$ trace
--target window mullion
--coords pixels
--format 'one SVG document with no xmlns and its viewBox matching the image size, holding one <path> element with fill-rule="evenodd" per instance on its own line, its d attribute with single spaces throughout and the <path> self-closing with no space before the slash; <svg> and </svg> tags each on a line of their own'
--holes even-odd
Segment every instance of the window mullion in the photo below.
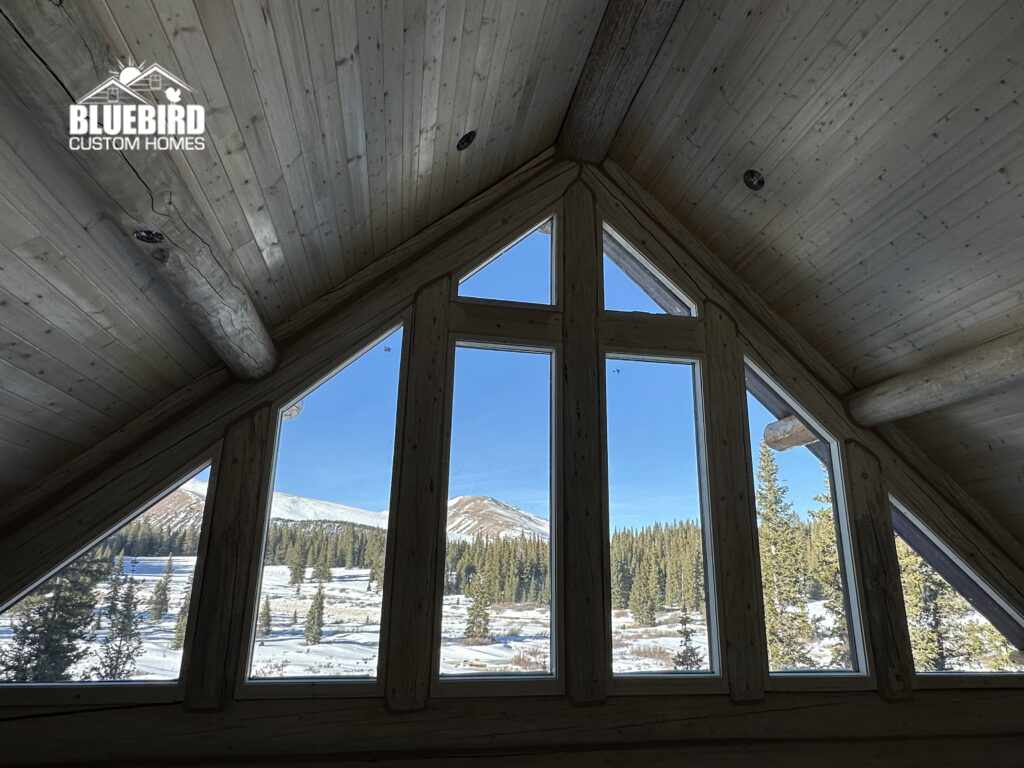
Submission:
<svg viewBox="0 0 1024 768">
<path fill-rule="evenodd" d="M 887 699 L 904 699 L 910 697 L 914 668 L 888 496 L 877 458 L 856 441 L 847 441 L 845 454 L 850 495 L 849 512 L 854 529 L 852 545 L 857 556 L 860 581 L 862 585 L 864 613 L 871 650 L 871 662 L 880 694 Z"/>
<path fill-rule="evenodd" d="M 268 460 L 272 427 L 271 408 L 266 404 L 228 426 L 215 470 L 209 539 L 206 545 L 193 621 L 188 622 L 188 638 L 182 674 L 185 686 L 185 704 L 188 709 L 220 709 L 232 694 L 248 650 L 250 609 L 257 588 L 259 556 L 263 531 L 265 479 L 269 471 Z"/>
<path fill-rule="evenodd" d="M 703 380 L 710 512 L 712 531 L 724 669 L 732 698 L 745 701 L 762 699 L 764 695 L 768 664 L 760 581 L 756 521 L 746 419 L 743 348 L 734 320 L 720 307 L 709 301 L 706 306 L 706 360 Z"/>
<path fill-rule="evenodd" d="M 607 526 L 603 510 L 603 467 L 601 447 L 600 361 L 598 338 L 600 243 L 593 198 L 589 190 L 579 181 L 566 191 L 564 238 L 564 303 L 562 373 L 562 487 L 564 532 L 563 564 L 566 665 L 565 676 L 568 695 L 575 701 L 599 701 L 606 698 L 611 669 L 609 639 L 607 559 Z"/>
<path fill-rule="evenodd" d="M 449 339 L 448 316 L 450 296 L 450 278 L 444 277 L 422 289 L 416 299 L 411 334 L 411 346 L 405 387 L 406 401 L 397 465 L 396 500 L 391 534 L 394 538 L 391 584 L 381 619 L 388 623 L 383 648 L 387 703 L 394 710 L 408 710 L 424 707 L 429 691 L 436 645 L 434 635 L 436 625 L 439 534 L 444 522 L 446 492 L 444 450 L 449 381 Z"/>
</svg>

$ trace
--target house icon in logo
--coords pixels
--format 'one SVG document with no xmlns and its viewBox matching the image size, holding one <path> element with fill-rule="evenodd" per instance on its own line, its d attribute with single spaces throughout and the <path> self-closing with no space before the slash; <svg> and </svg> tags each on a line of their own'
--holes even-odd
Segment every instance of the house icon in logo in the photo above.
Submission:
<svg viewBox="0 0 1024 768">
<path fill-rule="evenodd" d="M 77 104 L 148 104 L 156 101 L 156 94 L 163 94 L 165 99 L 175 104 L 179 99 L 182 90 L 191 93 L 193 88 L 158 64 L 154 63 L 141 69 L 130 64 L 122 68 L 119 74 L 109 77 L 79 99 Z"/>
<path fill-rule="evenodd" d="M 78 100 L 77 104 L 107 104 L 148 103 L 146 99 L 127 86 L 121 83 L 117 77 L 109 77 Z"/>
<path fill-rule="evenodd" d="M 155 63 L 145 68 L 140 74 L 129 82 L 128 86 L 137 93 L 143 94 L 160 92 L 165 93 L 168 88 L 184 89 L 185 91 L 192 92 L 191 87 L 159 65 Z"/>
</svg>

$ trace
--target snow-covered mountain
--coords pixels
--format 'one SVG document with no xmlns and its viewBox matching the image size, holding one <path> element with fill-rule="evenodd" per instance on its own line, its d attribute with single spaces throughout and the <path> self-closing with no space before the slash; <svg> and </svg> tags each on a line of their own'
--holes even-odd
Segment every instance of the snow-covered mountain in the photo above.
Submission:
<svg viewBox="0 0 1024 768">
<path fill-rule="evenodd" d="M 511 538 L 522 536 L 537 537 L 547 540 L 549 534 L 547 521 L 489 496 L 460 496 L 449 500 L 447 533 L 450 538 L 470 540 L 477 536 Z M 350 523 L 377 528 L 388 528 L 388 511 L 371 511 L 331 502 L 275 492 L 272 501 L 272 518 L 298 522 L 322 521 Z M 199 528 L 207 489 L 206 482 L 191 481 L 162 499 L 146 513 L 144 520 L 155 527 L 178 529 L 186 527 Z"/>
<path fill-rule="evenodd" d="M 331 502 L 307 498 L 275 491 L 272 502 L 272 518 L 296 521 L 325 521 L 346 522 L 378 528 L 387 528 L 388 520 L 388 511 L 375 512 Z"/>
<path fill-rule="evenodd" d="M 548 520 L 532 515 L 517 507 L 513 506 L 489 496 L 460 496 L 448 500 L 448 512 L 447 533 L 449 538 L 471 539 L 477 536 L 508 538 L 516 538 L 521 536 L 541 538 L 547 540 L 549 536 Z"/>
<path fill-rule="evenodd" d="M 205 498 L 205 488 L 200 491 L 194 487 L 187 484 L 164 497 L 146 512 L 143 519 L 155 528 L 165 528 L 174 530 L 192 528 L 198 529 L 201 521 Z"/>
</svg>

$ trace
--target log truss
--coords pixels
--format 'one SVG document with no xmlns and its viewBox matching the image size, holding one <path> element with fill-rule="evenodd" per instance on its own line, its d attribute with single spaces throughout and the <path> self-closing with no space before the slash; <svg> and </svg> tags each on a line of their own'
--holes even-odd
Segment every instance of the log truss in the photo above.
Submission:
<svg viewBox="0 0 1024 768">
<path fill-rule="evenodd" d="M 1020 677 L 913 676 L 886 500 L 891 494 L 909 506 L 1012 607 L 1024 612 L 1024 575 L 1015 541 L 949 481 L 895 439 L 857 426 L 842 404 L 849 385 L 614 165 L 584 166 L 543 156 L 343 284 L 279 333 L 280 364 L 260 381 L 209 381 L 100 444 L 43 488 L 13 503 L 0 518 L 0 604 L 7 604 L 194 465 L 212 460 L 214 471 L 180 682 L 0 690 L 0 735 L 7 751 L 28 762 L 259 759 L 398 759 L 420 749 L 440 761 L 490 762 L 536 750 L 571 752 L 578 762 L 647 759 L 659 765 L 691 753 L 734 763 L 746 749 L 763 750 L 765 765 L 809 763 L 821 740 L 842 741 L 849 760 L 863 763 L 904 739 L 945 739 L 951 764 L 975 764 L 977 755 L 957 739 L 1018 751 L 1024 690 Z M 245 669 L 255 602 L 277 407 L 400 322 L 406 327 L 379 674 L 375 682 L 247 682 Z M 559 577 L 564 595 L 558 614 L 561 672 L 554 682 L 439 682 L 435 667 L 445 486 L 445 404 L 449 401 L 451 348 L 456 337 L 558 348 L 560 377 Z M 682 356 L 702 364 L 714 581 L 717 585 L 718 663 L 715 675 L 642 681 L 611 676 L 608 606 L 607 500 L 604 493 L 601 357 L 605 351 Z M 743 385 L 746 358 L 786 388 L 842 445 L 869 669 L 863 676 L 768 675 Z M 543 309 L 455 298 L 451 284 L 460 272 L 551 213 L 556 215 L 556 250 L 562 273 L 556 305 Z M 698 306 L 696 317 L 600 312 L 601 221 L 608 221 Z"/>
</svg>

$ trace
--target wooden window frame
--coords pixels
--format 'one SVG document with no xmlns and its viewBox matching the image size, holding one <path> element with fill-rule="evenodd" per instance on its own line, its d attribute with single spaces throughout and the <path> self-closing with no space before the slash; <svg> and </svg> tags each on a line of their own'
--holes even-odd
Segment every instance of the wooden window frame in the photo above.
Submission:
<svg viewBox="0 0 1024 768">
<path fill-rule="evenodd" d="M 853 527 L 849 509 L 848 476 L 842 444 L 815 416 L 754 360 L 747 356 L 744 364 L 768 389 L 774 396 L 784 403 L 818 436 L 828 445 L 830 461 L 829 476 L 833 499 L 833 510 L 837 523 L 837 543 L 842 554 L 842 563 L 846 592 L 847 619 L 855 666 L 853 670 L 808 671 L 799 670 L 769 671 L 768 690 L 865 690 L 876 686 L 867 650 L 868 639 L 863 610 L 862 580 L 857 563 Z"/>
<path fill-rule="evenodd" d="M 194 588 L 189 601 L 187 624 L 178 676 L 175 680 L 74 681 L 55 683 L 0 683 L 0 706 L 15 705 L 39 705 L 58 706 L 178 703 L 184 700 L 191 666 L 198 606 L 198 586 L 202 584 L 203 569 L 210 538 L 210 523 L 213 512 L 213 500 L 219 473 L 221 442 L 219 441 L 170 471 L 163 481 L 151 483 L 144 492 L 105 516 L 117 521 L 30 584 L 0 606 L 0 612 L 10 609 L 40 585 L 104 540 L 143 515 L 155 504 L 174 491 L 190 478 L 208 467 L 211 473 L 205 498 L 193 579 Z"/>
<path fill-rule="evenodd" d="M 697 468 L 701 511 L 701 525 L 708 618 L 709 671 L 686 672 L 614 673 L 612 657 L 609 658 L 609 692 L 614 695 L 671 695 L 722 694 L 728 692 L 728 682 L 724 674 L 722 636 L 718 602 L 718 575 L 713 534 L 711 501 L 708 488 L 709 463 L 705 413 L 705 402 L 711 394 L 706 390 L 703 368 L 706 363 L 705 348 L 692 340 L 703 336 L 696 329 L 703 323 L 696 311 L 692 317 L 652 315 L 655 317 L 672 317 L 672 326 L 679 326 L 681 343 L 674 351 L 651 352 L 648 344 L 639 348 L 621 343 L 621 329 L 611 325 L 612 344 L 602 339 L 599 345 L 601 380 L 601 453 L 603 460 L 602 486 L 606 571 L 610 579 L 610 525 L 608 443 L 605 361 L 617 357 L 633 360 L 692 365 L 693 374 Z M 609 620 L 606 625 L 608 647 L 612 649 L 611 598 L 610 590 L 605 589 L 604 599 Z M 602 310 L 605 314 L 630 315 L 634 314 Z"/>
<path fill-rule="evenodd" d="M 657 289 L 663 290 L 688 309 L 690 318 L 697 318 L 700 314 L 698 303 L 661 270 L 652 260 L 647 257 L 622 233 L 609 220 L 603 220 L 601 227 L 601 239 L 599 243 L 602 259 L 599 299 L 599 310 L 603 312 L 622 312 L 606 308 L 603 260 L 605 256 L 603 242 L 604 236 L 609 236 L 623 248 L 635 262 L 648 272 Z M 644 282 L 629 274 L 628 270 L 612 256 L 607 256 L 614 264 L 646 293 L 656 303 L 660 303 L 650 292 Z M 663 313 L 629 312 L 624 314 L 650 314 L 656 316 L 685 317 L 687 316 L 674 314 L 663 307 Z"/>
<path fill-rule="evenodd" d="M 411 343 L 409 312 L 403 312 L 353 351 L 305 385 L 292 387 L 269 405 L 274 418 L 273 428 L 269 430 L 265 453 L 266 465 L 261 481 L 259 543 L 255 548 L 250 581 L 246 590 L 246 617 L 238 659 L 239 663 L 234 694 L 236 700 L 328 698 L 373 698 L 383 696 L 387 662 L 386 655 L 389 600 L 394 564 L 394 527 L 396 523 L 396 488 L 406 401 L 407 374 Z M 263 561 L 271 517 L 271 505 L 280 433 L 281 417 L 283 410 L 331 379 L 399 329 L 403 331 L 400 355 L 391 487 L 382 590 L 382 600 L 377 670 L 375 678 L 359 677 L 317 677 L 249 678 L 250 673 L 263 573 Z"/>
<path fill-rule="evenodd" d="M 962 579 L 971 583 L 979 595 L 980 600 L 990 604 L 992 609 L 1005 615 L 1005 620 L 1016 625 L 1019 633 L 1024 634 L 1024 617 L 1017 611 L 989 584 L 981 577 L 912 511 L 910 507 L 895 495 L 889 495 L 889 502 L 922 539 L 926 540 L 946 562 L 938 566 L 910 542 L 906 542 L 930 567 L 935 569 L 952 587 L 960 596 L 967 600 L 957 583 L 959 579 L 951 580 L 947 575 L 949 569 L 958 569 Z M 911 682 L 915 689 L 952 689 L 976 687 L 1011 688 L 1024 688 L 1024 672 L 970 671 L 918 672 L 915 668 Z M 972 601 L 968 600 L 972 607 L 987 621 L 992 622 L 987 613 L 975 607 Z M 996 630 L 1002 632 L 997 625 Z"/>
<path fill-rule="evenodd" d="M 561 576 L 561 556 L 563 526 L 560 501 L 561 479 L 561 390 L 557 373 L 561 355 L 561 341 L 546 341 L 510 336 L 498 337 L 493 329 L 484 328 L 475 333 L 450 331 L 448 341 L 448 370 L 444 441 L 440 449 L 443 460 L 442 478 L 447 500 L 450 475 L 451 442 L 454 404 L 455 352 L 460 347 L 548 355 L 550 367 L 550 429 L 549 442 L 550 476 L 549 544 L 551 584 L 550 645 L 551 674 L 510 673 L 447 675 L 440 674 L 440 658 L 442 647 L 444 576 L 447 553 L 446 529 L 447 521 L 447 506 L 439 512 L 439 520 L 435 607 L 435 626 L 433 634 L 431 681 L 430 695 L 440 698 L 506 696 L 565 695 L 564 580 Z"/>
<path fill-rule="evenodd" d="M 499 197 L 485 194 L 486 205 L 453 215 L 447 228 L 430 228 L 332 294 L 320 308 L 307 312 L 289 324 L 281 367 L 263 381 L 227 385 L 192 413 L 155 436 L 138 433 L 136 454 L 112 460 L 96 479 L 81 483 L 66 500 L 59 500 L 47 525 L 89 519 L 77 528 L 91 535 L 112 518 L 104 509 L 103 498 L 122 509 L 140 504 L 135 489 L 167 486 L 147 480 L 169 464 L 177 465 L 199 445 L 215 446 L 198 453 L 216 454 L 204 522 L 199 570 L 210 558 L 206 550 L 211 533 L 210 517 L 220 504 L 215 498 L 216 477 L 237 477 L 240 470 L 220 466 L 220 454 L 230 440 L 235 423 L 246 421 L 259 422 L 270 401 L 276 404 L 287 398 L 280 393 L 307 390 L 310 382 L 338 368 L 336 360 L 371 345 L 378 336 L 371 329 L 401 323 L 406 330 L 403 345 L 395 466 L 400 466 L 405 458 L 407 425 L 424 405 L 409 392 L 410 362 L 415 352 L 410 325 L 429 286 L 443 287 L 436 314 L 442 318 L 445 337 L 475 337 L 482 341 L 557 348 L 564 362 L 570 358 L 599 363 L 605 348 L 627 355 L 692 356 L 700 361 L 701 393 L 714 392 L 715 399 L 703 398 L 710 523 L 713 546 L 710 556 L 716 583 L 721 671 L 718 692 L 728 691 L 733 701 L 756 702 L 764 698 L 765 687 L 789 702 L 798 692 L 834 706 L 825 692 L 875 688 L 876 671 L 884 672 L 876 644 L 884 645 L 899 658 L 899 630 L 880 639 L 875 616 L 865 628 L 861 645 L 866 655 L 870 648 L 866 677 L 853 678 L 800 672 L 768 676 L 760 598 L 748 589 L 754 578 L 760 591 L 759 565 L 755 557 L 733 557 L 749 549 L 749 525 L 754 518 L 751 488 L 744 498 L 742 477 L 752 476 L 745 408 L 737 414 L 734 407 L 742 404 L 743 360 L 750 360 L 808 410 L 839 446 L 843 486 L 850 508 L 847 515 L 860 512 L 866 497 L 891 487 L 893 494 L 922 512 L 918 518 L 968 564 L 971 570 L 1020 609 L 1024 604 L 1019 587 L 1021 569 L 985 536 L 984 526 L 972 517 L 977 511 L 962 499 L 959 489 L 912 454 L 906 460 L 898 452 L 904 445 L 884 428 L 876 431 L 863 430 L 851 421 L 842 404 L 843 381 L 795 333 L 766 309 L 757 296 L 743 285 L 729 283 L 733 273 L 716 261 L 693 237 L 630 182 L 613 164 L 603 168 L 557 163 L 533 178 L 524 177 L 522 188 Z M 394 584 L 396 572 L 395 535 L 400 529 L 408 533 L 408 508 L 396 523 L 396 494 L 393 488 L 385 571 L 386 592 L 383 599 L 378 675 L 371 690 L 357 690 L 346 679 L 293 683 L 288 680 L 247 683 L 250 625 L 255 623 L 256 576 L 237 576 L 249 579 L 249 587 L 235 601 L 245 603 L 242 633 L 228 638 L 224 669 L 211 666 L 194 674 L 212 676 L 226 685 L 225 697 L 208 696 L 203 708 L 224 710 L 230 697 L 241 699 L 278 698 L 300 699 L 368 697 L 364 704 L 341 702 L 338 711 L 383 712 L 382 701 L 392 710 L 423 708 L 431 693 L 438 697 L 436 708 L 461 715 L 464 705 L 434 690 L 430 664 L 416 654 L 405 660 L 395 628 L 415 630 L 415 638 L 426 637 L 415 622 L 397 618 L 398 611 L 391 612 L 397 594 L 405 594 L 407 608 L 410 586 Z M 602 576 L 600 608 L 574 609 L 572 618 L 562 599 L 562 639 L 555 652 L 570 643 L 575 655 L 585 658 L 556 666 L 564 673 L 565 708 L 547 695 L 518 708 L 501 700 L 514 694 L 507 680 L 499 680 L 480 705 L 506 713 L 517 722 L 533 721 L 536 708 L 550 707 L 552 717 L 570 717 L 574 709 L 567 703 L 602 703 L 610 690 L 617 696 L 592 713 L 609 712 L 625 706 L 618 694 L 627 693 L 611 677 L 611 656 L 607 646 L 610 623 L 600 621 L 599 614 L 606 610 L 608 529 L 605 517 L 600 541 L 574 543 L 576 554 L 595 552 L 594 563 L 601 557 L 595 545 L 601 545 L 606 556 L 597 573 L 585 572 L 565 554 L 574 535 L 585 529 L 592 538 L 599 532 L 589 521 L 582 527 L 576 510 L 572 521 L 566 504 L 558 508 L 565 531 L 559 551 L 566 569 L 575 568 L 571 576 L 566 570 L 554 576 L 564 586 L 594 586 Z M 454 276 L 464 274 L 466 264 L 477 262 L 481 252 L 499 252 L 522 233 L 554 215 L 553 305 L 507 302 L 458 296 Z M 639 248 L 660 273 L 698 306 L 697 318 L 603 310 L 603 281 L 600 276 L 602 222 L 608 222 L 623 239 Z M 31 707 L 37 704 L 58 708 L 79 706 L 84 703 L 181 701 L 184 686 L 186 709 L 190 708 L 186 660 L 191 659 L 197 602 L 195 593 L 190 608 L 189 630 L 181 675 L 176 684 L 136 682 L 87 684 L 90 693 L 83 699 L 81 684 L 59 685 L 73 697 L 51 687 L 34 689 L 32 700 L 25 697 L 26 689 L 0 691 L 0 703 Z M 570 394 L 588 409 L 583 427 L 602 424 L 593 434 L 599 436 L 603 448 L 603 390 L 598 386 L 594 404 L 586 401 L 584 386 L 571 394 L 563 388 L 561 405 L 553 410 L 553 420 L 562 419 L 558 436 L 563 460 L 570 452 L 587 453 L 567 437 Z M 925 680 L 913 675 L 913 688 L 1020 688 L 1013 673 L 936 674 Z M 848 521 L 853 529 L 848 545 L 856 554 L 852 576 L 864 611 L 885 602 L 876 599 L 884 587 L 893 588 L 891 577 L 885 585 L 869 584 L 856 573 L 864 567 L 863 554 L 870 549 L 862 520 Z M 596 281 L 592 317 L 583 318 L 584 343 L 571 350 L 567 341 L 579 340 L 578 330 L 581 312 L 590 312 L 591 303 L 568 290 L 574 276 L 565 273 L 570 260 L 567 243 L 572 243 L 574 265 L 581 258 Z M 645 692 L 679 694 L 671 705 L 689 712 L 688 695 L 700 692 L 687 675 L 668 680 L 662 690 Z M 4 544 L 10 554 L 42 540 L 41 527 L 29 519 Z M 256 477 L 251 471 L 242 486 L 260 485 L 266 502 L 272 458 L 267 450 L 262 460 L 266 468 Z M 6 580 L 4 588 L 10 590 L 36 573 L 34 565 L 19 557 L 18 568 Z M 561 485 L 556 499 L 568 496 L 565 461 L 558 460 L 553 475 Z M 231 565 L 239 574 L 246 568 L 257 574 L 263 542 L 259 542 L 260 553 Z M 203 593 L 208 610 L 231 607 L 229 596 Z M 256 701 L 239 701 L 235 710 L 251 714 L 256 721 L 264 711 Z M 731 703 L 713 697 L 703 700 L 729 718 L 735 711 Z M 309 324 L 326 307 L 332 307 L 336 317 L 320 325 Z M 862 472 L 865 458 L 854 449 L 861 443 L 860 452 L 875 462 L 870 472 Z M 434 578 L 434 560 L 429 567 L 411 576 Z M 650 707 L 642 697 L 630 699 L 628 707 Z M 66 547 L 65 541 L 46 550 L 48 559 Z M 985 691 L 976 691 L 969 695 L 986 707 Z M 312 704 L 297 701 L 287 706 L 306 712 Z M 901 685 L 877 682 L 880 694 Z M 265 443 L 276 446 L 276 430 L 270 429 Z M 875 521 L 876 530 L 884 528 L 891 539 L 891 524 Z M 851 698 L 850 712 L 856 714 L 864 704 Z M 607 472 L 601 461 L 593 463 L 594 473 Z M 189 717 L 174 707 L 169 718 Z M 253 729 L 245 737 L 257 740 L 264 737 Z M 732 566 L 731 579 L 722 579 L 723 569 Z M 413 259 L 414 255 L 433 252 L 434 258 Z M 897 659 L 892 668 L 906 668 L 905 659 Z M 601 474 L 601 494 L 607 493 L 605 476 Z M 395 694 L 388 682 L 406 689 Z M 301 338 L 293 333 L 299 327 L 307 327 Z M 225 494 L 224 505 L 231 507 L 231 494 Z M 735 439 L 741 423 L 744 440 Z M 993 706 L 994 717 L 1003 714 L 1001 709 Z M 729 517 L 730 529 L 723 525 L 723 517 Z M 114 688 L 109 697 L 101 688 Z M 229 708 L 221 716 L 234 717 Z M 931 727 L 922 719 L 923 732 Z M 255 686 L 273 691 L 252 691 Z M 618 719 L 609 727 L 620 728 Z M 451 680 L 455 686 L 467 681 Z M 588 348 L 593 334 L 593 352 Z M 440 506 L 430 514 L 441 514 Z M 134 504 L 124 504 L 132 496 Z"/>
<path fill-rule="evenodd" d="M 451 273 L 451 302 L 491 305 L 511 309 L 543 309 L 555 311 L 561 311 L 563 307 L 562 286 L 564 280 L 562 250 L 562 235 L 564 210 L 560 200 L 550 206 L 521 231 L 517 229 L 517 235 L 501 238 L 502 245 L 490 250 L 487 256 L 477 256 L 465 266 Z M 459 291 L 461 283 L 483 270 L 530 235 L 549 219 L 552 223 L 550 258 L 550 280 L 549 291 L 551 303 L 516 301 L 467 296 L 460 296 Z"/>
</svg>

